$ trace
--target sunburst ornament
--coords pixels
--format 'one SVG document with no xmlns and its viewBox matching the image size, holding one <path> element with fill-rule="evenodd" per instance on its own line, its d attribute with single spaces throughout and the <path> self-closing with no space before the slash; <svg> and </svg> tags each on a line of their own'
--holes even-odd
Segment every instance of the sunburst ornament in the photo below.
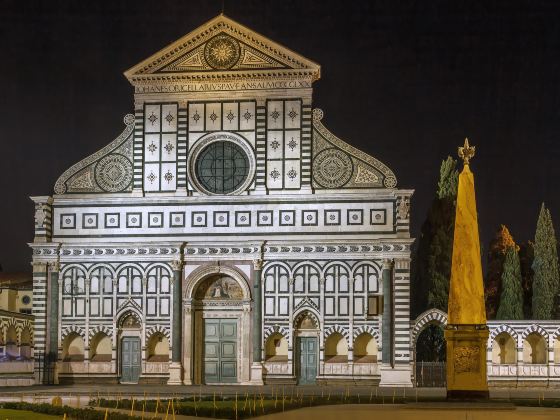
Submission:
<svg viewBox="0 0 560 420">
<path fill-rule="evenodd" d="M 470 146 L 469 143 L 468 138 L 465 138 L 465 142 L 463 146 L 462 147 L 458 147 L 458 155 L 462 160 L 463 158 L 464 165 L 469 165 L 469 161 L 474 157 L 475 153 L 475 146 Z"/>
<path fill-rule="evenodd" d="M 235 65 L 239 61 L 240 55 L 240 44 L 234 39 L 227 35 L 218 35 L 207 42 L 204 49 L 204 55 L 207 62 L 213 69 L 224 70 L 229 69 Z"/>
</svg>

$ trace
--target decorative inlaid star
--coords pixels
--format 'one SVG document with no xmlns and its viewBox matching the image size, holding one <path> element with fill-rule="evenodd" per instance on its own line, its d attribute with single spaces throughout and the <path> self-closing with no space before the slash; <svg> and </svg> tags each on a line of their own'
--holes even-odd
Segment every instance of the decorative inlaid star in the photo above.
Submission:
<svg viewBox="0 0 560 420">
<path fill-rule="evenodd" d="M 228 62 L 232 58 L 234 51 L 231 45 L 225 42 L 219 42 L 210 50 L 210 54 L 215 61 L 221 64 Z"/>
<path fill-rule="evenodd" d="M 157 149 L 157 147 L 153 142 L 148 146 L 148 150 L 152 153 L 154 153 Z"/>
<path fill-rule="evenodd" d="M 167 152 L 168 154 L 171 153 L 174 148 L 173 143 L 172 145 L 169 141 L 164 147 L 164 148 Z"/>
<path fill-rule="evenodd" d="M 277 140 L 273 140 L 271 143 L 271 147 L 275 150 L 279 147 L 280 144 L 279 143 Z"/>
<path fill-rule="evenodd" d="M 213 123 L 215 122 L 218 117 L 215 113 L 216 112 L 212 112 L 212 113 L 209 118 L 211 119 Z"/>
<path fill-rule="evenodd" d="M 165 119 L 167 120 L 165 121 L 167 121 L 170 126 L 171 124 L 171 123 L 174 119 L 174 118 L 171 114 L 170 112 L 169 112 Z"/>
<path fill-rule="evenodd" d="M 275 181 L 277 179 L 281 176 L 280 175 L 279 171 L 275 168 L 270 173 L 271 178 Z"/>
<path fill-rule="evenodd" d="M 173 179 L 174 177 L 172 173 L 168 170 L 164 176 L 164 179 L 168 182 L 166 183 L 170 183 Z"/>
<path fill-rule="evenodd" d="M 226 117 L 229 121 L 231 124 L 232 120 L 236 117 L 235 116 L 232 112 L 231 110 L 230 110 Z"/>
<path fill-rule="evenodd" d="M 298 113 L 292 108 L 290 112 L 289 111 L 288 115 L 291 119 L 293 123 L 294 119 L 298 116 Z"/>
<path fill-rule="evenodd" d="M 192 117 L 195 122 L 195 123 L 199 123 L 198 122 L 200 119 L 201 118 L 200 115 L 199 115 L 197 110 L 196 110 Z"/>
<path fill-rule="evenodd" d="M 151 182 L 149 183 L 153 183 L 155 181 L 156 177 L 154 173 L 152 171 L 147 177 L 147 179 Z"/>
<path fill-rule="evenodd" d="M 247 122 L 252 118 L 252 114 L 250 113 L 248 109 L 247 109 L 243 116 L 244 118 Z"/>
<path fill-rule="evenodd" d="M 294 139 L 293 137 L 292 137 L 289 143 L 288 144 L 288 145 L 292 151 L 297 147 L 297 143 Z"/>
<path fill-rule="evenodd" d="M 274 119 L 275 123 L 278 118 L 279 118 L 280 114 L 275 108 L 274 111 L 269 115 Z"/>
<path fill-rule="evenodd" d="M 153 112 L 152 113 L 148 119 L 151 123 L 152 127 L 153 126 L 155 122 L 158 118 Z"/>
<path fill-rule="evenodd" d="M 292 169 L 289 171 L 288 170 L 287 176 L 291 179 L 293 180 L 294 179 L 297 177 L 297 170 L 296 172 L 294 168 L 290 168 Z"/>
</svg>

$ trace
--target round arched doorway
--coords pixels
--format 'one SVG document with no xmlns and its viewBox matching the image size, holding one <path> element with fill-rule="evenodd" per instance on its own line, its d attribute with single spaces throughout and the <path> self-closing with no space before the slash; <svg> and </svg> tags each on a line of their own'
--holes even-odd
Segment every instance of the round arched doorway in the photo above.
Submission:
<svg viewBox="0 0 560 420">
<path fill-rule="evenodd" d="M 185 383 L 202 384 L 217 384 L 248 383 L 250 378 L 250 350 L 251 340 L 250 295 L 247 283 L 243 276 L 232 268 L 216 267 L 193 272 L 188 278 L 185 292 L 184 319 L 184 353 Z"/>
<path fill-rule="evenodd" d="M 432 309 L 425 312 L 416 319 L 412 332 L 411 342 L 415 368 L 414 372 L 415 386 L 420 387 L 446 387 L 446 342 L 444 336 L 444 328 L 447 323 L 447 315 L 442 311 L 436 309 Z"/>
</svg>

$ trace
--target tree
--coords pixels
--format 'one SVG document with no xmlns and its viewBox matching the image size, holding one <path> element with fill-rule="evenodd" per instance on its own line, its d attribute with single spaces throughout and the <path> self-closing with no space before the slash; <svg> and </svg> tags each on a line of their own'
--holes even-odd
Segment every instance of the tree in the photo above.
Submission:
<svg viewBox="0 0 560 420">
<path fill-rule="evenodd" d="M 532 241 L 528 241 L 521 244 L 518 254 L 519 255 L 522 281 L 522 285 L 524 300 L 524 319 L 531 319 L 532 287 L 534 274 L 532 268 L 534 256 L 534 245 Z"/>
<path fill-rule="evenodd" d="M 499 306 L 496 315 L 496 319 L 503 320 L 516 320 L 523 319 L 523 298 L 522 281 L 519 254 L 516 246 L 510 246 L 507 250 L 504 262 L 501 280 L 502 291 L 501 292 Z"/>
<path fill-rule="evenodd" d="M 556 296 L 559 291 L 559 271 L 557 249 L 557 241 L 550 213 L 543 203 L 540 212 L 535 235 L 534 252 L 534 259 L 532 267 L 534 272 L 533 285 L 532 308 L 533 319 L 551 319 L 555 314 L 554 307 Z"/>
<path fill-rule="evenodd" d="M 505 225 L 501 225 L 490 243 L 487 258 L 487 271 L 485 279 L 485 294 L 487 318 L 491 319 L 495 318 L 500 298 L 501 290 L 501 280 L 505 257 L 507 250 L 511 247 L 516 247 L 515 243 L 508 229 Z"/>
<path fill-rule="evenodd" d="M 449 157 L 442 161 L 436 194 L 425 221 L 422 226 L 417 248 L 413 258 L 413 279 L 412 290 L 415 297 L 412 310 L 416 315 L 429 308 L 437 308 L 447 312 L 447 303 L 451 265 L 455 211 L 458 179 L 457 162 L 454 158 Z"/>
</svg>

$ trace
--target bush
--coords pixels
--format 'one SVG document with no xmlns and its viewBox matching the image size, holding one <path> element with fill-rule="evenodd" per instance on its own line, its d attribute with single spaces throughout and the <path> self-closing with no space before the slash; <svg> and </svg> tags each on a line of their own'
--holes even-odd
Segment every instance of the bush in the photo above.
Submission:
<svg viewBox="0 0 560 420">
<path fill-rule="evenodd" d="M 5 402 L 0 404 L 0 408 L 10 409 L 30 411 L 49 415 L 62 416 L 66 413 L 69 419 L 82 420 L 104 420 L 105 416 L 104 411 L 95 410 L 92 408 L 80 409 L 82 408 L 74 408 L 67 406 L 55 406 L 45 403 L 39 404 L 35 404 L 23 402 Z M 124 413 L 108 412 L 108 420 L 126 420 L 131 419 L 136 420 L 140 420 L 140 417 L 130 417 Z"/>
</svg>

